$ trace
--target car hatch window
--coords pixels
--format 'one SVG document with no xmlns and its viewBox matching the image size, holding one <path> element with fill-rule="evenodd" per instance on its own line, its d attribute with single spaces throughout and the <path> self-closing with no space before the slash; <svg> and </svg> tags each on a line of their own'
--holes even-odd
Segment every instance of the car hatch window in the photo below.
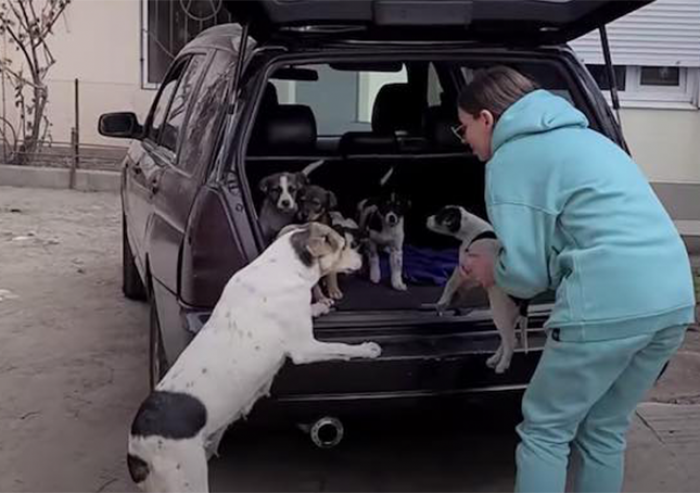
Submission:
<svg viewBox="0 0 700 493">
<path fill-rule="evenodd" d="M 154 104 L 153 104 L 147 124 L 146 138 L 153 142 L 158 142 L 160 132 L 164 122 L 166 114 L 181 75 L 188 60 L 183 60 L 173 67 L 162 84 L 160 91 Z"/>
<path fill-rule="evenodd" d="M 178 138 L 181 130 L 184 124 L 191 96 L 196 93 L 197 85 L 205 66 L 205 62 L 206 58 L 204 54 L 200 54 L 192 56 L 176 88 L 175 92 L 160 133 L 160 145 L 173 153 L 177 152 Z"/>
<path fill-rule="evenodd" d="M 192 174 L 197 166 L 206 166 L 210 159 L 217 128 L 225 101 L 227 84 L 232 66 L 230 57 L 225 52 L 217 51 L 215 56 L 207 71 L 193 104 L 190 116 L 184 131 L 183 141 L 177 166 L 188 174 Z"/>
</svg>

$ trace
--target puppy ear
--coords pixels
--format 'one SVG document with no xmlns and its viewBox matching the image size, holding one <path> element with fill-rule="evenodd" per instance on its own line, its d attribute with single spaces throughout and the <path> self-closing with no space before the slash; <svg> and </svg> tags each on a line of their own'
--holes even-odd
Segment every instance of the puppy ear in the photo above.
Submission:
<svg viewBox="0 0 700 493">
<path fill-rule="evenodd" d="M 272 183 L 272 176 L 269 176 L 264 178 L 260 181 L 258 186 L 260 191 L 264 193 L 267 193 Z"/>
<path fill-rule="evenodd" d="M 332 191 L 327 191 L 327 206 L 328 210 L 335 210 L 338 206 L 338 204 L 336 196 Z"/>
<path fill-rule="evenodd" d="M 299 184 L 299 186 L 304 187 L 302 186 L 307 186 L 309 183 L 308 177 L 302 172 L 297 172 L 296 175 L 297 180 Z"/>
<path fill-rule="evenodd" d="M 309 223 L 309 236 L 306 248 L 312 257 L 316 258 L 333 253 L 340 248 L 340 242 L 341 238 L 339 234 L 329 227 L 319 223 Z"/>
</svg>

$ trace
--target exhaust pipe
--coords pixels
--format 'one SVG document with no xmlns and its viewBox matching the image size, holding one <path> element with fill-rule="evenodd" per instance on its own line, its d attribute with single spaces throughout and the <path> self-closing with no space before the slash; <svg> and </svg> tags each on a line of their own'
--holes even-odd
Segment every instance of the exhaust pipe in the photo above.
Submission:
<svg viewBox="0 0 700 493">
<path fill-rule="evenodd" d="M 344 436 L 344 428 L 342 422 L 336 418 L 327 416 L 319 419 L 313 423 L 309 429 L 309 434 L 312 441 L 318 448 L 325 449 L 335 448 L 342 440 Z"/>
</svg>

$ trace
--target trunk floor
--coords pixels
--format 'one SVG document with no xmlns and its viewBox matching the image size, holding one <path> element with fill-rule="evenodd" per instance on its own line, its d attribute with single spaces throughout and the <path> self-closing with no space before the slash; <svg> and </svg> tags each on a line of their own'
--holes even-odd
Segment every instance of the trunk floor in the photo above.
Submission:
<svg viewBox="0 0 700 493">
<path fill-rule="evenodd" d="M 348 311 L 385 310 L 416 310 L 427 304 L 434 304 L 440 297 L 444 286 L 426 285 L 408 285 L 408 291 L 398 291 L 392 288 L 388 281 L 377 284 L 373 284 L 367 279 L 358 275 L 350 276 L 340 276 L 339 285 L 344 294 L 344 298 L 335 305 L 337 310 Z M 465 294 L 459 306 L 483 306 L 488 305 L 488 299 L 484 290 L 476 288 Z"/>
</svg>

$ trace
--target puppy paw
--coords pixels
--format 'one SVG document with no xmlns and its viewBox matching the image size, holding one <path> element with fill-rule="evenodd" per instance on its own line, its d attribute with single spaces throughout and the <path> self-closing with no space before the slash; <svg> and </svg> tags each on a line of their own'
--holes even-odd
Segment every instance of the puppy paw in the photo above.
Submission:
<svg viewBox="0 0 700 493">
<path fill-rule="evenodd" d="M 341 290 L 338 288 L 334 287 L 328 289 L 328 293 L 330 297 L 333 300 L 340 300 L 343 298 L 343 294 Z"/>
<path fill-rule="evenodd" d="M 381 280 L 381 274 L 379 270 L 375 271 L 376 270 L 371 270 L 370 273 L 370 281 L 375 284 L 379 284 Z"/>
<path fill-rule="evenodd" d="M 496 366 L 495 371 L 495 373 L 500 374 L 502 374 L 509 369 L 510 363 L 510 361 L 502 361 Z"/>
<path fill-rule="evenodd" d="M 313 318 L 316 318 L 322 315 L 326 315 L 326 314 L 330 313 L 331 309 L 332 303 L 328 304 L 323 302 L 319 302 L 311 304 L 311 313 Z M 328 300 L 331 301 L 333 300 Z"/>
<path fill-rule="evenodd" d="M 435 309 L 438 315 L 439 316 L 443 316 L 447 310 L 449 306 L 449 304 L 445 302 L 439 302 L 435 304 Z"/>
<path fill-rule="evenodd" d="M 496 354 L 494 354 L 494 355 L 487 359 L 486 364 L 489 368 L 493 369 L 497 367 L 499 363 L 500 359 L 500 355 Z"/>
<path fill-rule="evenodd" d="M 380 356 L 382 352 L 381 346 L 374 342 L 366 342 L 361 344 L 360 344 L 359 348 L 363 354 L 364 357 L 372 359 L 376 358 Z"/>
<path fill-rule="evenodd" d="M 400 279 L 395 279 L 393 280 L 392 281 L 392 287 L 396 290 L 401 291 L 405 291 L 408 289 L 406 284 Z"/>
</svg>

